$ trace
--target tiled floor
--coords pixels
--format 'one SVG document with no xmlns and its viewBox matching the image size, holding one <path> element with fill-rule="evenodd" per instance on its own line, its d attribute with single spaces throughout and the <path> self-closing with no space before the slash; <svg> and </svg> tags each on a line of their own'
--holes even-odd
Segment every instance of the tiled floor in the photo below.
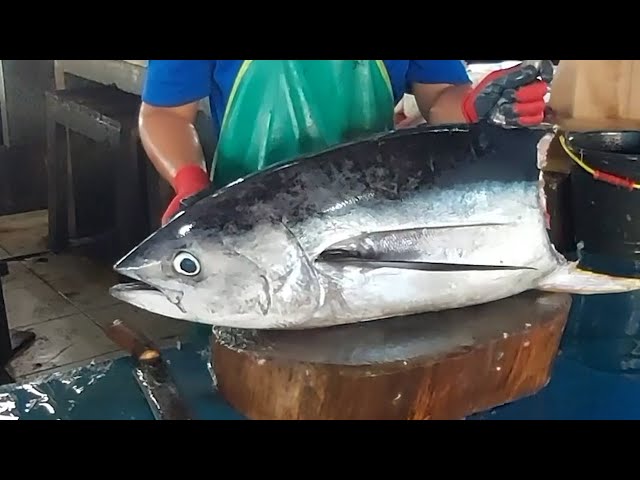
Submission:
<svg viewBox="0 0 640 480">
<path fill-rule="evenodd" d="M 2 279 L 10 327 L 34 331 L 37 337 L 35 344 L 12 361 L 8 369 L 18 380 L 31 375 L 115 353 L 119 348 L 106 337 L 100 327 L 118 318 L 122 319 L 154 340 L 164 342 L 179 338 L 188 328 L 187 324 L 151 314 L 120 302 L 110 296 L 107 289 L 118 280 L 109 267 L 78 255 L 66 254 L 61 255 L 43 254 L 24 261 L 10 263 L 10 275 Z M 12 216 L 0 217 L 0 258 L 46 251 L 47 219 L 46 210 Z"/>
</svg>

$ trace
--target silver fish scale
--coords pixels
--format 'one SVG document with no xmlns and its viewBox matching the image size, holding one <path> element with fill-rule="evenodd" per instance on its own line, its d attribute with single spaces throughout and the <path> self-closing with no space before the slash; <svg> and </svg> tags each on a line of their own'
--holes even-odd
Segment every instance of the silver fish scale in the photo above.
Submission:
<svg viewBox="0 0 640 480">
<path fill-rule="evenodd" d="M 171 310 L 176 317 L 215 325 L 245 328 L 306 328 L 359 322 L 400 315 L 442 310 L 489 302 L 530 289 L 559 267 L 558 259 L 548 239 L 539 194 L 536 145 L 545 132 L 505 130 L 484 125 L 464 127 L 418 128 L 344 146 L 254 175 L 197 203 L 130 256 L 129 265 L 141 265 L 139 277 L 175 298 L 182 308 Z M 348 265 L 316 260 L 323 251 L 335 249 L 380 254 L 386 258 L 426 262 L 525 267 L 519 270 L 445 272 Z M 170 262 L 176 245 L 187 248 L 202 264 L 202 274 L 186 279 L 170 273 Z M 162 308 L 160 295 L 147 295 L 149 305 L 153 302 L 156 313 Z"/>
</svg>

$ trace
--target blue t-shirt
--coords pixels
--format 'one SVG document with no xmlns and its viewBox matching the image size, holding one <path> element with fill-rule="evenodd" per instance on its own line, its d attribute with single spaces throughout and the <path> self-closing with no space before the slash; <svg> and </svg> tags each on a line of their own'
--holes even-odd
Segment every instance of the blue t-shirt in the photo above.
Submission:
<svg viewBox="0 0 640 480">
<path fill-rule="evenodd" d="M 151 105 L 168 107 L 182 105 L 209 97 L 213 118 L 217 125 L 221 125 L 227 102 L 243 60 L 149 60 L 142 97 L 143 101 Z M 465 66 L 462 60 L 383 60 L 390 78 L 393 92 L 396 102 L 406 93 L 410 93 L 411 83 L 435 83 L 462 84 L 471 83 Z"/>
</svg>

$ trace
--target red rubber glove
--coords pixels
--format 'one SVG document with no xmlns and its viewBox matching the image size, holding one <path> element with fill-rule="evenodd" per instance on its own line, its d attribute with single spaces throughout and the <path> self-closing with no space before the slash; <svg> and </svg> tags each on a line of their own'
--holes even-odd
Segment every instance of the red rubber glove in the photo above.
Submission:
<svg viewBox="0 0 640 480">
<path fill-rule="evenodd" d="M 544 121 L 546 104 L 544 98 L 548 91 L 549 83 L 553 80 L 554 69 L 552 61 L 544 60 L 533 63 L 524 62 L 513 67 L 492 72 L 479 83 L 468 95 L 463 102 L 463 112 L 468 122 L 476 122 L 480 120 L 487 120 L 505 126 L 513 127 L 538 125 Z"/>
<path fill-rule="evenodd" d="M 210 185 L 210 180 L 207 172 L 197 165 L 188 165 L 179 170 L 173 180 L 172 185 L 176 195 L 167 208 L 162 218 L 162 225 L 165 225 L 181 208 L 181 202 L 186 198 L 196 194 L 205 189 Z"/>
</svg>

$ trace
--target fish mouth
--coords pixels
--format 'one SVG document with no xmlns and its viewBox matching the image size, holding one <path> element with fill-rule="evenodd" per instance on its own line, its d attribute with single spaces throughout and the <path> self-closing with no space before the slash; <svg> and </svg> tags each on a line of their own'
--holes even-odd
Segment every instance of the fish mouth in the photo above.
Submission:
<svg viewBox="0 0 640 480">
<path fill-rule="evenodd" d="M 159 315 L 180 320 L 188 320 L 186 313 L 179 307 L 179 302 L 171 301 L 169 297 L 161 290 L 140 280 L 135 282 L 125 283 L 115 285 L 110 288 L 109 292 L 112 297 L 124 302 Z"/>
<path fill-rule="evenodd" d="M 138 281 L 131 282 L 125 283 L 115 285 L 110 288 L 110 293 L 117 295 L 127 294 L 132 293 L 149 292 L 162 293 L 159 289 L 148 284 L 144 282 Z"/>
</svg>

